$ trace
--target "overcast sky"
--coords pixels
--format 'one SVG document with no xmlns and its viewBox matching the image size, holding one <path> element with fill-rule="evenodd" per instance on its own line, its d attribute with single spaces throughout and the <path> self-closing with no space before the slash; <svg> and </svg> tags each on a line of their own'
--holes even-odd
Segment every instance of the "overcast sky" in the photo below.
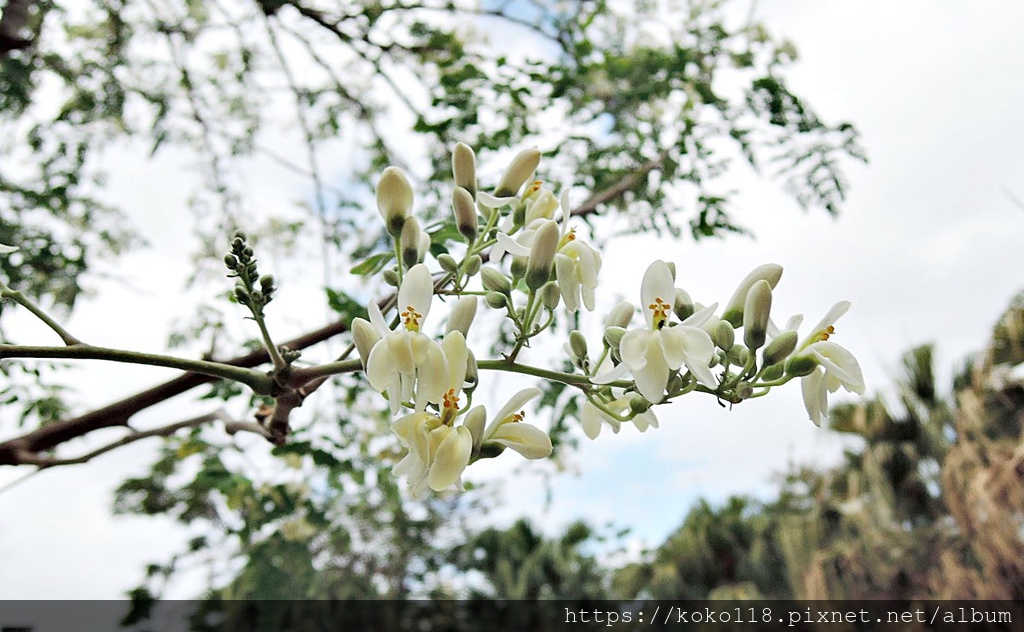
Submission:
<svg viewBox="0 0 1024 632">
<path fill-rule="evenodd" d="M 888 386 L 900 353 L 914 344 L 937 342 L 939 374 L 945 380 L 966 354 L 982 347 L 994 322 L 1024 282 L 1021 277 L 1024 212 L 1003 191 L 1024 200 L 1024 47 L 1019 44 L 1024 5 L 1008 2 L 969 3 L 863 0 L 857 3 L 761 0 L 758 11 L 774 32 L 794 40 L 802 56 L 790 75 L 793 87 L 828 121 L 850 120 L 859 127 L 871 164 L 850 168 L 850 196 L 843 215 L 835 220 L 818 211 L 804 215 L 774 182 L 738 173 L 737 217 L 755 233 L 756 240 L 737 237 L 697 245 L 632 237 L 615 243 L 606 254 L 602 286 L 638 302 L 639 281 L 649 261 L 635 256 L 637 251 L 677 262 L 679 284 L 702 302 L 727 299 L 737 281 L 756 265 L 772 261 L 786 267 L 773 304 L 780 316 L 802 311 L 812 325 L 839 299 L 854 303 L 832 338 L 860 358 L 870 393 Z M 505 522 L 525 512 L 550 531 L 576 517 L 633 528 L 633 546 L 654 545 L 676 527 L 695 498 L 721 499 L 732 493 L 768 494 L 771 475 L 792 462 L 831 463 L 839 457 L 840 443 L 808 422 L 797 383 L 764 398 L 724 411 L 710 398 L 692 396 L 657 410 L 662 428 L 641 434 L 631 428 L 584 442 L 547 489 L 542 475 L 556 472 L 551 464 L 529 464 L 506 488 L 511 500 L 495 518 Z M 110 516 L 111 489 L 127 476 L 142 473 L 150 448 L 141 448 L 82 467 L 46 472 L 0 494 L 0 596 L 7 598 L 117 598 L 140 581 L 144 563 L 166 560 L 186 540 L 186 534 L 168 521 Z M 123 270 L 159 271 L 160 287 L 144 287 L 143 278 L 85 302 L 72 321 L 72 331 L 91 342 L 154 350 L 163 348 L 167 306 L 184 282 L 187 227 L 180 219 L 182 196 L 166 173 L 178 167 L 173 154 L 150 166 L 134 162 L 123 179 L 125 207 L 146 209 L 135 218 L 152 247 L 125 257 Z M 98 404 L 165 379 L 165 372 L 105 367 L 80 369 L 89 399 Z M 517 464 L 512 456 L 470 468 L 470 476 L 494 480 Z M 140 415 L 140 424 L 167 420 L 167 407 Z M 191 596 L 197 584 L 185 581 L 171 596 Z M 25 472 L 0 471 L 0 486 Z M 303 323 L 281 322 L 282 339 Z M 172 306 L 171 316 L 181 317 L 186 310 Z"/>
</svg>

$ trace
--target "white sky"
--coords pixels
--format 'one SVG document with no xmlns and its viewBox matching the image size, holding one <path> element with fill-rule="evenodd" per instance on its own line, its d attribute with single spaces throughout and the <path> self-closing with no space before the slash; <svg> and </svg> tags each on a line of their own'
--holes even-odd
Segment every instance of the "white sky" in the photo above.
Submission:
<svg viewBox="0 0 1024 632">
<path fill-rule="evenodd" d="M 647 259 L 635 256 L 640 251 L 678 263 L 678 283 L 702 302 L 727 299 L 737 281 L 758 263 L 777 262 L 787 269 L 774 297 L 778 316 L 803 311 L 810 326 L 837 300 L 850 299 L 854 306 L 838 324 L 835 339 L 861 360 L 870 393 L 888 385 L 901 351 L 921 342 L 938 342 L 938 373 L 944 380 L 967 353 L 982 348 L 993 323 L 1021 285 L 1024 214 L 1001 190 L 1024 199 L 1024 48 L 1019 44 L 1024 5 L 1009 2 L 959 3 L 862 1 L 857 3 L 761 0 L 758 11 L 775 33 L 793 39 L 803 57 L 790 74 L 792 86 L 828 121 L 849 120 L 857 125 L 872 164 L 850 168 L 850 198 L 838 221 L 817 212 L 805 215 L 771 182 L 740 174 L 736 213 L 758 238 L 679 244 L 637 237 L 619 241 L 606 253 L 602 285 L 636 302 Z M 549 498 L 541 475 L 555 472 L 552 465 L 529 464 L 505 484 L 510 499 L 497 521 L 528 513 L 550 531 L 575 518 L 632 527 L 635 545 L 655 545 L 680 522 L 692 500 L 702 496 L 718 500 L 731 493 L 767 493 L 770 475 L 793 461 L 826 463 L 837 459 L 841 445 L 808 422 L 796 383 L 727 412 L 709 398 L 691 397 L 658 412 L 661 428 L 642 435 L 631 428 L 584 442 L 563 473 L 554 476 Z M 86 466 L 49 471 L 0 494 L 0 596 L 7 598 L 117 598 L 140 581 L 144 563 L 166 560 L 187 538 L 182 529 L 165 520 L 109 516 L 112 489 L 127 476 L 142 474 L 152 448 L 140 447 Z M 173 302 L 183 284 L 188 230 L 180 193 L 166 173 L 182 164 L 171 155 L 150 166 L 114 156 L 131 176 L 122 179 L 124 206 L 141 210 L 135 219 L 152 246 L 124 258 L 121 271 L 160 271 L 161 286 L 141 289 L 143 281 L 110 290 L 84 304 L 71 322 L 72 331 L 91 342 L 154 350 L 163 348 L 167 316 L 184 316 L 186 308 Z M 100 404 L 167 378 L 160 370 L 89 365 L 80 369 L 88 400 Z M 518 464 L 511 455 L 470 469 L 470 476 L 493 479 Z M 139 425 L 186 417 L 165 406 L 140 416 Z M 191 597 L 197 583 L 188 580 L 169 596 Z M 283 322 L 282 339 L 301 328 L 300 322 Z M 24 472 L 1 471 L 0 486 Z"/>
</svg>

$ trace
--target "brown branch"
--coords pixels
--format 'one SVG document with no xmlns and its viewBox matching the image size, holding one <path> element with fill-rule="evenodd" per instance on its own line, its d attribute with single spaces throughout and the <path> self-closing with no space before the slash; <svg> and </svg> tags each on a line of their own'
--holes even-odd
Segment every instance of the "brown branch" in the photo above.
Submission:
<svg viewBox="0 0 1024 632">
<path fill-rule="evenodd" d="M 0 17 L 0 57 L 4 57 L 10 52 L 27 48 L 33 44 L 35 38 L 25 36 L 28 28 L 29 10 L 34 0 L 8 0 Z"/>
<path fill-rule="evenodd" d="M 38 453 L 52 449 L 61 444 L 100 429 L 125 425 L 137 413 L 204 384 L 212 382 L 215 378 L 193 373 L 186 374 L 78 417 L 54 423 L 0 443 L 0 465 L 16 465 L 28 463 L 27 457 L 41 458 Z M 575 216 L 584 216 L 597 212 L 598 208 L 625 194 L 650 172 L 658 168 L 668 153 L 667 149 L 657 159 L 647 162 L 609 188 L 596 194 L 570 213 Z M 293 350 L 305 349 L 347 331 L 348 325 L 340 320 L 288 341 L 282 345 Z M 251 368 L 269 362 L 267 350 L 261 349 L 223 362 L 230 365 Z M 287 412 L 301 404 L 301 399 L 297 402 L 289 402 L 279 411 L 287 424 Z M 378 302 L 385 312 L 394 301 L 394 294 Z M 319 377 L 317 383 L 308 385 L 302 392 L 303 398 L 323 382 Z"/>
</svg>

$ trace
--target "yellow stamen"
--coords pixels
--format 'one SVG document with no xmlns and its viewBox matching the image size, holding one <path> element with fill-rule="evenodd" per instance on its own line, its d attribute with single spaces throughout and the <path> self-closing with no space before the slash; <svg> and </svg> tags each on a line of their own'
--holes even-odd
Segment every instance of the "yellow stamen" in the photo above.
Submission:
<svg viewBox="0 0 1024 632">
<path fill-rule="evenodd" d="M 570 228 L 568 233 L 560 240 L 558 247 L 560 249 L 569 243 L 576 239 L 576 228 Z"/>
<path fill-rule="evenodd" d="M 443 395 L 442 402 L 441 421 L 446 425 L 451 426 L 457 416 L 459 408 L 459 398 L 456 389 L 450 389 Z"/>
<path fill-rule="evenodd" d="M 667 324 L 668 319 L 668 315 L 671 310 L 671 306 L 659 297 L 654 299 L 656 301 L 648 306 L 653 313 L 653 326 L 655 330 L 659 330 Z"/>
<path fill-rule="evenodd" d="M 422 315 L 411 306 L 407 306 L 405 311 L 401 312 L 401 316 L 404 324 L 409 331 L 419 331 L 420 327 L 420 322 Z"/>
<path fill-rule="evenodd" d="M 835 328 L 831 325 L 821 331 L 817 332 L 813 339 L 815 341 L 827 341 L 831 335 L 835 333 Z"/>
</svg>

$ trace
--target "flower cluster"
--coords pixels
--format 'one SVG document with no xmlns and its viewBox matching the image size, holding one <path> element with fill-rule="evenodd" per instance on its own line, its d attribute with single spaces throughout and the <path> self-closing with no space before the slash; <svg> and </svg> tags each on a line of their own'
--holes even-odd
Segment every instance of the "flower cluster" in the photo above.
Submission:
<svg viewBox="0 0 1024 632">
<path fill-rule="evenodd" d="M 542 429 L 526 423 L 524 406 L 541 395 L 540 388 L 521 389 L 490 420 L 484 407 L 471 405 L 481 369 L 520 373 L 563 382 L 578 389 L 585 398 L 577 410 L 584 433 L 594 439 L 606 424 L 616 433 L 624 422 L 631 422 L 641 431 L 659 426 L 653 408 L 690 392 L 703 392 L 731 404 L 765 395 L 772 388 L 799 377 L 809 417 L 818 425 L 827 416 L 827 395 L 842 386 L 858 394 L 865 389 L 860 367 L 852 354 L 829 339 L 849 303 L 839 302 L 803 341 L 798 336 L 799 317 L 780 330 L 771 319 L 772 292 L 782 276 L 782 267 L 770 264 L 756 268 L 741 283 L 719 314 L 717 303 L 702 306 L 676 285 L 675 266 L 662 260 L 651 263 L 640 284 L 642 325 L 630 327 L 637 308 L 626 301 L 615 305 L 606 318 L 600 356 L 591 359 L 585 335 L 573 329 L 564 347 L 574 368 L 566 373 L 525 365 L 518 356 L 538 336 L 552 328 L 559 307 L 570 313 L 594 310 L 602 259 L 599 251 L 576 234 L 566 187 L 559 196 L 534 177 L 542 155 L 534 148 L 517 154 L 491 193 L 477 187 L 475 152 L 461 143 L 453 151 L 452 223 L 461 239 L 433 243 L 412 212 L 415 198 L 409 178 L 397 167 L 386 168 L 377 185 L 377 207 L 394 242 L 393 265 L 383 271 L 384 279 L 397 287 L 397 299 L 369 303 L 368 320 L 354 319 L 352 332 L 370 386 L 387 398 L 393 419 L 392 430 L 407 451 L 392 472 L 407 478 L 413 495 L 461 487 L 464 470 L 472 462 L 511 449 L 532 460 L 552 453 L 552 441 Z M 478 300 L 505 316 L 513 334 L 501 359 L 478 362 L 465 341 L 478 308 Z M 444 336 L 432 336 L 425 325 L 436 295 L 454 296 Z M 436 272 L 427 267 L 428 255 L 439 250 Z M 384 315 L 394 309 L 391 326 Z"/>
</svg>

